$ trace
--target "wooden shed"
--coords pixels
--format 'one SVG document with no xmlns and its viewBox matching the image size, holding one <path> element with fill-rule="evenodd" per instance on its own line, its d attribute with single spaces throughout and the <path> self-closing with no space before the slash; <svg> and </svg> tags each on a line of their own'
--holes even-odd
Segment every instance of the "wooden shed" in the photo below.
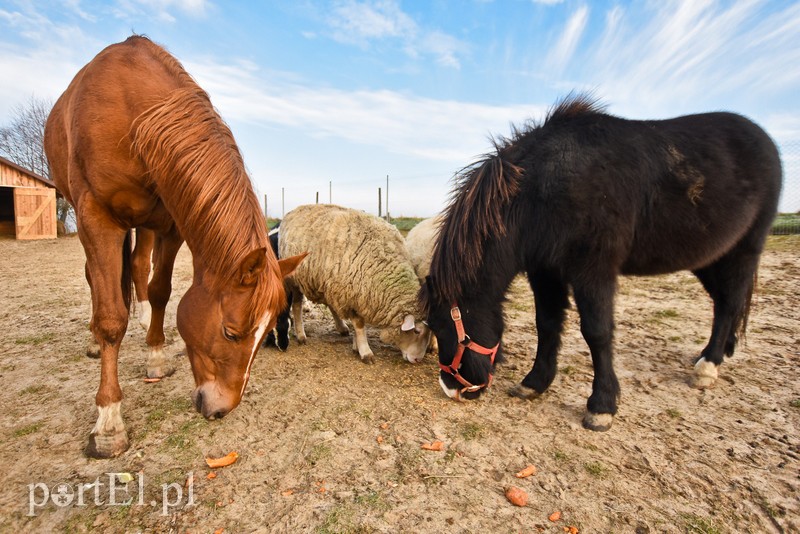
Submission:
<svg viewBox="0 0 800 534">
<path fill-rule="evenodd" d="M 51 239 L 57 237 L 56 190 L 54 183 L 0 156 L 0 235 L 13 236 L 19 239 Z"/>
</svg>

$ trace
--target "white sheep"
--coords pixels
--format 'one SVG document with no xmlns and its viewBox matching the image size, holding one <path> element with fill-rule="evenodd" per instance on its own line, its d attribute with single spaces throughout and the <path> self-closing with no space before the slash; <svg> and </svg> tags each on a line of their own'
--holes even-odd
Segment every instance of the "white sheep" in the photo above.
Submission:
<svg viewBox="0 0 800 534">
<path fill-rule="evenodd" d="M 355 330 L 353 348 L 365 363 L 374 363 L 374 355 L 368 344 L 365 326 L 369 324 L 381 328 L 381 340 L 400 349 L 405 359 L 413 363 L 423 360 L 430 336 L 430 329 L 418 318 L 420 313 L 417 300 L 420 283 L 410 262 L 403 238 L 395 227 L 377 217 L 358 211 L 333 205 L 304 205 L 287 213 L 280 225 L 279 241 L 280 257 L 287 257 L 298 251 L 309 252 L 309 256 L 286 282 L 293 292 L 292 310 L 294 334 L 300 344 L 306 340 L 302 319 L 302 304 L 304 295 L 312 302 L 326 304 L 331 311 L 337 331 L 347 335 L 348 330 L 342 319 L 350 320 Z"/>
<path fill-rule="evenodd" d="M 435 244 L 439 233 L 441 224 L 444 217 L 440 214 L 421 221 L 411 229 L 407 235 L 405 240 L 408 253 L 417 275 L 421 283 L 425 284 L 425 278 L 429 275 L 431 261 Z M 433 354 L 438 354 L 438 343 L 435 336 L 431 335 L 429 346 L 429 351 Z"/>
<path fill-rule="evenodd" d="M 440 214 L 423 220 L 413 227 L 407 235 L 405 240 L 408 253 L 417 275 L 421 283 L 424 283 L 425 278 L 429 273 L 434 246 L 439 233 L 439 229 L 443 218 Z"/>
</svg>

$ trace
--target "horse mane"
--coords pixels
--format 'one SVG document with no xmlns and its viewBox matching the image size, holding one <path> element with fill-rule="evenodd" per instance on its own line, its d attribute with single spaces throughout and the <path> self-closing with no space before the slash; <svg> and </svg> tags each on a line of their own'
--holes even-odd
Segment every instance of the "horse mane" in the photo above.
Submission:
<svg viewBox="0 0 800 534">
<path fill-rule="evenodd" d="M 577 94 L 570 93 L 549 111 L 543 124 L 529 122 L 521 128 L 512 125 L 512 134 L 510 138 L 493 138 L 494 152 L 483 155 L 481 159 L 456 173 L 454 186 L 451 192 L 449 204 L 444 213 L 439 236 L 434 247 L 430 271 L 430 278 L 440 300 L 449 305 L 461 296 L 465 287 L 476 282 L 479 270 L 482 265 L 485 241 L 490 235 L 500 239 L 507 234 L 506 219 L 507 208 L 519 192 L 524 171 L 517 163 L 522 159 L 524 147 L 519 146 L 533 133 L 544 126 L 565 119 L 594 114 L 602 113 L 605 107 L 595 98 L 585 93 Z M 427 291 L 422 291 L 420 305 L 427 313 L 431 308 L 433 296 Z"/>
<path fill-rule="evenodd" d="M 199 256 L 207 268 L 215 273 L 214 282 L 216 291 L 228 280 L 237 277 L 239 267 L 246 256 L 255 249 L 269 246 L 266 226 L 241 155 L 230 130 L 213 107 L 208 96 L 174 58 L 158 46 L 159 56 L 182 82 L 180 87 L 170 92 L 164 100 L 146 110 L 132 124 L 132 152 L 144 161 L 149 173 L 148 179 L 174 219 L 179 230 L 194 255 Z M 280 297 L 271 284 L 260 279 L 251 310 L 253 320 L 257 321 L 271 303 Z M 261 275 L 268 277 L 270 269 L 277 270 L 277 265 L 269 265 Z"/>
<path fill-rule="evenodd" d="M 460 296 L 465 285 L 476 281 L 478 272 L 482 262 L 484 242 L 489 235 L 500 237 L 506 235 L 505 210 L 519 191 L 522 169 L 506 160 L 503 154 L 509 144 L 502 140 L 494 140 L 496 153 L 484 155 L 482 159 L 456 173 L 450 202 L 444 213 L 439 236 L 434 247 L 430 271 L 430 276 L 436 285 L 439 297 L 450 305 Z M 429 310 L 431 302 L 421 302 L 423 309 Z"/>
</svg>

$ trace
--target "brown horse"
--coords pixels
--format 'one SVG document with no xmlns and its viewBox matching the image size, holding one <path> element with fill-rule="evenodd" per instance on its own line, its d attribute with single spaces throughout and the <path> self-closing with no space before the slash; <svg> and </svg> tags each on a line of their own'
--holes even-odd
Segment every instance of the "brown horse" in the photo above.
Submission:
<svg viewBox="0 0 800 534">
<path fill-rule="evenodd" d="M 144 228 L 154 232 L 153 275 L 147 289 L 153 315 L 146 338 L 151 351 L 148 376 L 163 376 L 164 312 L 170 295 L 173 264 L 184 239 L 193 255 L 194 281 L 178 305 L 178 329 L 185 342 L 196 385 L 192 397 L 196 408 L 208 419 L 220 418 L 239 404 L 248 380 L 252 361 L 265 333 L 272 329 L 285 301 L 282 279 L 296 267 L 302 256 L 277 261 L 270 248 L 265 222 L 234 138 L 204 92 L 174 57 L 145 37 L 135 36 L 106 48 L 79 72 L 53 108 L 45 129 L 45 147 L 55 184 L 76 209 L 79 236 L 86 253 L 86 273 L 92 296 L 91 329 L 101 348 L 101 381 L 96 397 L 99 415 L 85 452 L 92 457 L 113 457 L 128 449 L 128 439 L 121 413 L 122 392 L 117 377 L 118 352 L 128 324 L 132 271 L 131 228 Z"/>
</svg>

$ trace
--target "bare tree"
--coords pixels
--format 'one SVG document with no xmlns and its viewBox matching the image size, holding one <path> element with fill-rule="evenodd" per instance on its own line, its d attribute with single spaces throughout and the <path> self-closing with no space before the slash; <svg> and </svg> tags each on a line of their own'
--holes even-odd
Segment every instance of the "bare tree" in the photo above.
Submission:
<svg viewBox="0 0 800 534">
<path fill-rule="evenodd" d="M 50 171 L 43 144 L 46 121 L 53 106 L 53 102 L 46 99 L 38 99 L 31 96 L 28 102 L 19 105 L 12 109 L 10 125 L 0 127 L 0 153 L 13 162 L 42 176 L 49 179 Z M 68 219 L 74 220 L 74 212 L 71 205 L 62 198 L 58 198 L 57 206 L 58 218 L 63 224 L 67 224 Z"/>
</svg>

